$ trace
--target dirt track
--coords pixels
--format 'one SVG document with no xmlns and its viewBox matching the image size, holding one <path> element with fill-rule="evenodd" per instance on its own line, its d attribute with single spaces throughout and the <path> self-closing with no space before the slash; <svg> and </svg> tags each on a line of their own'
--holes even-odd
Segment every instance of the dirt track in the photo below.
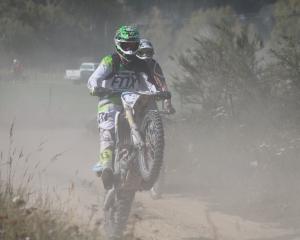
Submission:
<svg viewBox="0 0 300 240">
<path fill-rule="evenodd" d="M 215 212 L 211 210 L 206 202 L 191 198 L 168 195 L 161 200 L 155 201 L 150 200 L 148 196 L 143 195 L 138 198 L 145 212 L 140 214 L 145 217 L 137 224 L 136 235 L 143 239 L 169 239 L 175 240 L 180 239 L 193 240 L 240 239 L 295 239 L 293 233 L 290 231 L 278 228 L 274 225 L 265 223 L 258 223 L 252 222 L 237 216 L 232 216 L 219 212 Z"/>
<path fill-rule="evenodd" d="M 297 233 L 291 229 L 283 229 L 273 223 L 261 223 L 249 221 L 238 216 L 234 216 L 215 211 L 210 205 L 209 200 L 203 198 L 201 194 L 190 196 L 184 196 L 179 192 L 176 194 L 166 194 L 163 199 L 154 201 L 150 197 L 148 193 L 138 193 L 134 204 L 129 227 L 129 231 L 136 239 L 151 240 L 155 239 L 176 240 L 213 240 L 226 239 L 230 240 L 239 239 L 253 239 L 260 240 L 264 239 L 291 240 L 299 239 Z M 101 204 L 102 194 L 101 185 L 99 181 L 90 170 L 91 167 L 94 162 L 94 157 L 97 151 L 97 139 L 96 135 L 92 135 L 85 130 L 62 129 L 50 130 L 33 129 L 21 130 L 16 129 L 15 137 L 16 145 L 22 144 L 25 152 L 28 149 L 34 149 L 39 145 L 41 141 L 45 141 L 43 149 L 32 154 L 32 161 L 41 160 L 41 166 L 46 166 L 47 171 L 34 183 L 35 187 L 44 191 L 47 189 L 55 189 L 53 195 L 58 196 L 62 202 L 67 202 L 76 209 L 77 213 L 81 214 L 86 222 L 90 217 L 94 220 L 101 219 Z M 1 137 L 1 146 L 5 146 L 6 139 Z M 62 152 L 62 155 L 53 160 L 53 155 Z M 4 128 L 0 132 L 5 133 Z"/>
<path fill-rule="evenodd" d="M 26 163 L 21 159 L 16 165 L 17 170 L 16 177 L 21 176 L 25 169 L 26 164 L 32 164 L 35 176 L 32 186 L 35 190 L 50 193 L 53 197 L 54 202 L 62 203 L 69 208 L 73 208 L 84 224 L 93 224 L 102 218 L 101 207 L 103 195 L 101 183 L 90 169 L 95 162 L 98 151 L 98 136 L 85 126 L 93 117 L 96 104 L 96 100 L 89 97 L 84 87 L 72 87 L 68 84 L 62 83 L 53 84 L 33 82 L 25 84 L 0 84 L 0 151 L 6 152 L 9 138 L 9 126 L 12 120 L 15 119 L 15 127 L 13 139 L 16 149 L 23 149 L 24 154 L 30 154 L 30 162 Z M 210 190 L 205 192 L 197 177 L 193 177 L 194 190 L 188 193 L 181 190 L 191 186 L 183 181 L 188 173 L 181 175 L 177 172 L 177 183 L 167 177 L 167 182 L 173 182 L 172 191 L 168 191 L 161 200 L 153 201 L 147 193 L 138 193 L 134 204 L 129 226 L 129 231 L 136 239 L 149 240 L 161 239 L 166 240 L 240 240 L 244 239 L 253 240 L 300 240 L 299 228 L 292 229 L 289 225 L 282 227 L 278 224 L 280 219 L 276 217 L 264 222 L 251 218 L 252 221 L 248 220 L 250 214 L 241 214 L 237 206 L 233 205 L 234 211 L 226 211 L 224 199 L 237 199 L 242 193 L 237 192 L 232 195 L 218 185 L 218 181 L 213 184 L 214 191 L 222 191 L 221 197 L 217 197 L 217 201 L 209 196 L 213 185 L 207 182 L 206 187 Z M 208 175 L 216 176 L 215 165 L 209 165 Z M 270 204 L 268 202 L 261 205 L 262 210 Z M 35 163 L 39 163 L 39 168 L 34 170 Z M 243 200 L 238 200 L 240 205 L 244 205 Z"/>
</svg>

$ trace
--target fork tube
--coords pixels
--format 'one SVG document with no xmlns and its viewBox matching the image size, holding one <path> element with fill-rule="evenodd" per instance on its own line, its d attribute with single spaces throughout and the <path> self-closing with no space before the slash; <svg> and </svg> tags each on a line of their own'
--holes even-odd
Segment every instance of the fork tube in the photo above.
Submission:
<svg viewBox="0 0 300 240">
<path fill-rule="evenodd" d="M 132 110 L 130 108 L 126 108 L 125 111 L 126 117 L 130 126 L 131 129 L 137 129 L 137 126 L 134 120 Z"/>
<path fill-rule="evenodd" d="M 131 129 L 131 134 L 134 145 L 139 149 L 142 149 L 144 147 L 144 143 L 138 130 L 138 128 L 134 120 L 132 109 L 128 108 L 125 108 L 125 111 L 126 117 L 128 121 L 129 125 Z"/>
</svg>

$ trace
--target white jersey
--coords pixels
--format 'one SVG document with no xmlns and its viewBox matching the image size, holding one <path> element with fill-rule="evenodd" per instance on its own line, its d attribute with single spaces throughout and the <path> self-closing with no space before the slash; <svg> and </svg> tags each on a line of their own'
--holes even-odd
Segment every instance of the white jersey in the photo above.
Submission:
<svg viewBox="0 0 300 240">
<path fill-rule="evenodd" d="M 94 88 L 98 88 L 100 87 L 104 88 L 128 91 L 133 90 L 137 91 L 140 90 L 146 91 L 148 90 L 152 91 L 156 91 L 155 86 L 148 81 L 149 76 L 143 72 L 137 72 L 129 70 L 120 69 L 117 73 L 113 74 L 112 60 L 112 56 L 108 56 L 103 59 L 98 67 L 95 71 L 90 77 L 88 81 L 87 86 L 92 93 Z M 100 99 L 100 105 L 108 102 L 110 98 L 108 96 Z"/>
<path fill-rule="evenodd" d="M 109 79 L 105 79 L 101 81 L 101 87 L 105 88 L 123 90 L 148 90 L 147 75 L 144 73 L 138 73 L 138 74 L 132 71 L 120 71 L 113 76 Z"/>
</svg>

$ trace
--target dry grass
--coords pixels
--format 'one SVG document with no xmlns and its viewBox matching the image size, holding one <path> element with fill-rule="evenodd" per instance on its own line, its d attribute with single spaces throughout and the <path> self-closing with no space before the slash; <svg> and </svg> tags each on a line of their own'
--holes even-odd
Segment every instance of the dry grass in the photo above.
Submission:
<svg viewBox="0 0 300 240">
<path fill-rule="evenodd" d="M 34 173 L 38 167 L 39 163 L 34 164 L 32 169 L 25 168 L 21 181 L 15 181 L 16 173 L 16 168 L 19 161 L 29 162 L 30 154 L 24 155 L 23 150 L 19 150 L 14 147 L 14 123 L 12 123 L 9 134 L 9 146 L 6 154 L 0 152 L 0 240 L 16 240 L 53 239 L 57 240 L 68 239 L 102 239 L 97 226 L 93 227 L 86 224 L 82 226 L 74 220 L 78 218 L 74 212 L 64 206 L 57 204 L 57 199 L 53 202 L 48 194 L 43 193 L 31 192 L 30 186 L 34 178 Z"/>
</svg>

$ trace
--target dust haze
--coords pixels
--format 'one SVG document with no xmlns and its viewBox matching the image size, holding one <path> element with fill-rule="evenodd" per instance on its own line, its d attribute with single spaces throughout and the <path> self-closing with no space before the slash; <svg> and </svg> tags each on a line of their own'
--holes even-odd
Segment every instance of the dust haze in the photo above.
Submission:
<svg viewBox="0 0 300 240">
<path fill-rule="evenodd" d="M 58 195 L 61 200 L 67 202 L 84 221 L 101 221 L 103 190 L 101 182 L 90 169 L 97 160 L 98 150 L 98 136 L 96 120 L 97 99 L 89 95 L 85 83 L 77 84 L 64 78 L 65 70 L 79 68 L 80 62 L 91 59 L 97 61 L 113 51 L 113 34 L 118 25 L 132 23 L 138 25 L 142 35 L 152 41 L 155 49 L 155 57 L 162 66 L 170 89 L 173 93 L 173 103 L 177 111 L 175 115 L 164 117 L 166 147 L 165 152 L 165 169 L 162 199 L 152 200 L 148 192 L 138 193 L 133 208 L 128 228 L 132 231 L 132 239 L 203 240 L 244 239 L 257 239 L 295 240 L 300 238 L 300 195 L 299 158 L 300 148 L 298 83 L 299 79 L 299 58 L 296 66 L 297 70 L 288 69 L 289 75 L 279 68 L 282 54 L 269 54 L 275 49 L 285 49 L 276 42 L 284 25 L 283 16 L 289 10 L 285 1 L 260 1 L 256 4 L 241 4 L 236 1 L 175 1 L 173 7 L 159 1 L 144 4 L 131 1 L 111 1 L 118 6 L 118 11 L 108 13 L 102 18 L 92 12 L 88 28 L 75 33 L 66 27 L 61 36 L 45 36 L 45 40 L 29 36 L 27 40 L 33 39 L 38 46 L 22 50 L 22 43 L 8 44 L 2 38 L 0 49 L 0 152 L 6 153 L 9 142 L 9 129 L 14 123 L 14 146 L 31 154 L 30 164 L 41 162 L 32 188 L 50 193 L 54 200 Z M 246 31 L 247 39 L 241 37 L 249 47 L 228 56 L 226 66 L 214 60 L 220 72 L 209 68 L 192 55 L 205 56 L 209 49 L 200 49 L 199 45 L 228 49 L 227 36 L 215 31 L 225 19 L 232 23 L 234 41 Z M 241 54 L 253 54 L 253 63 L 259 62 L 246 75 L 245 65 L 228 66 L 230 62 L 240 63 Z M 15 80 L 11 75 L 11 63 L 15 57 L 24 65 L 24 78 Z M 294 8 L 296 16 L 292 22 L 299 22 L 299 1 L 288 0 Z M 18 163 L 16 173 L 18 180 L 28 163 Z M 193 89 L 189 89 L 189 79 L 202 79 L 206 77 L 207 82 L 191 85 Z M 299 45 L 295 44 L 292 51 L 299 53 Z M 86 15 L 90 9 L 86 8 L 78 16 Z M 113 17 L 119 10 L 123 13 L 119 18 Z M 238 40 L 231 47 L 240 46 Z M 187 59 L 192 65 L 184 64 Z M 229 83 L 224 85 L 220 79 Z M 219 42 L 220 35 L 224 42 Z M 76 34 L 81 36 L 74 40 Z"/>
</svg>

